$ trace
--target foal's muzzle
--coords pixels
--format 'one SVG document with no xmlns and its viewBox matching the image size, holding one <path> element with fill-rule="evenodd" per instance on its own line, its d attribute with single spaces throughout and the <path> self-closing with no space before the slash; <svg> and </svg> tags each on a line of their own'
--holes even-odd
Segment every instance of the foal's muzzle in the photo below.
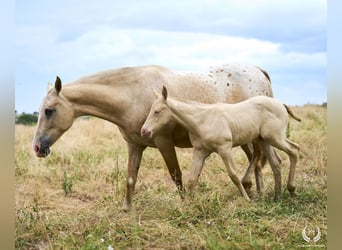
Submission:
<svg viewBox="0 0 342 250">
<path fill-rule="evenodd" d="M 152 137 L 152 133 L 149 129 L 145 128 L 142 128 L 141 131 L 141 136 L 144 137 L 150 137 L 148 138 Z"/>
</svg>

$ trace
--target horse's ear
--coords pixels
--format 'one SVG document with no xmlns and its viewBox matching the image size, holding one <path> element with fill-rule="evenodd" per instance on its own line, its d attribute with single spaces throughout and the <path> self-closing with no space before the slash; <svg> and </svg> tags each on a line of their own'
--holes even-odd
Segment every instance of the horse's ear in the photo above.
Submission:
<svg viewBox="0 0 342 250">
<path fill-rule="evenodd" d="M 156 99 L 160 97 L 161 96 L 160 93 L 156 92 L 158 91 L 153 90 L 154 95 Z"/>
<path fill-rule="evenodd" d="M 48 92 L 53 88 L 53 84 L 50 82 L 48 82 L 47 87 L 47 92 Z"/>
<path fill-rule="evenodd" d="M 57 96 L 59 94 L 62 88 L 62 84 L 61 80 L 57 75 L 55 83 L 55 88 L 57 92 Z"/>
<path fill-rule="evenodd" d="M 167 99 L 168 93 L 167 89 L 163 84 L 162 95 L 165 100 Z"/>
</svg>

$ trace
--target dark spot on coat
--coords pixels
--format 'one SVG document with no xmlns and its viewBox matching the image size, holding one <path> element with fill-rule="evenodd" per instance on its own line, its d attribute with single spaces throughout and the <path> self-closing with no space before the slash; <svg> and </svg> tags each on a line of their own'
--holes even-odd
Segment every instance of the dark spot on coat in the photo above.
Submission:
<svg viewBox="0 0 342 250">
<path fill-rule="evenodd" d="M 226 76 L 231 77 L 233 75 L 230 73 Z"/>
<path fill-rule="evenodd" d="M 230 85 L 229 81 L 227 84 L 228 88 Z"/>
</svg>

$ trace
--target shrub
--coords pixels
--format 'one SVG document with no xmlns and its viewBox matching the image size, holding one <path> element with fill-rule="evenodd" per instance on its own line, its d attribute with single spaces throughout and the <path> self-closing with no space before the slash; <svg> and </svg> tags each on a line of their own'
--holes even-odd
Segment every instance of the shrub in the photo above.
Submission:
<svg viewBox="0 0 342 250">
<path fill-rule="evenodd" d="M 17 116 L 16 120 L 16 124 L 33 125 L 37 123 L 38 117 L 37 115 L 31 114 L 26 114 L 24 113 L 22 114 L 18 116 Z"/>
</svg>

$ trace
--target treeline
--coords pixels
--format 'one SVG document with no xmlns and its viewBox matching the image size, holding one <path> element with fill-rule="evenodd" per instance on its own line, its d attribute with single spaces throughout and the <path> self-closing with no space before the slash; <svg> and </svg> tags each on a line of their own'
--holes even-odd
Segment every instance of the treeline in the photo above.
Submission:
<svg viewBox="0 0 342 250">
<path fill-rule="evenodd" d="M 15 112 L 15 124 L 31 125 L 35 125 L 37 123 L 38 117 L 38 112 L 34 112 L 33 114 L 21 113 L 23 114 L 17 114 L 17 112 Z"/>
</svg>

